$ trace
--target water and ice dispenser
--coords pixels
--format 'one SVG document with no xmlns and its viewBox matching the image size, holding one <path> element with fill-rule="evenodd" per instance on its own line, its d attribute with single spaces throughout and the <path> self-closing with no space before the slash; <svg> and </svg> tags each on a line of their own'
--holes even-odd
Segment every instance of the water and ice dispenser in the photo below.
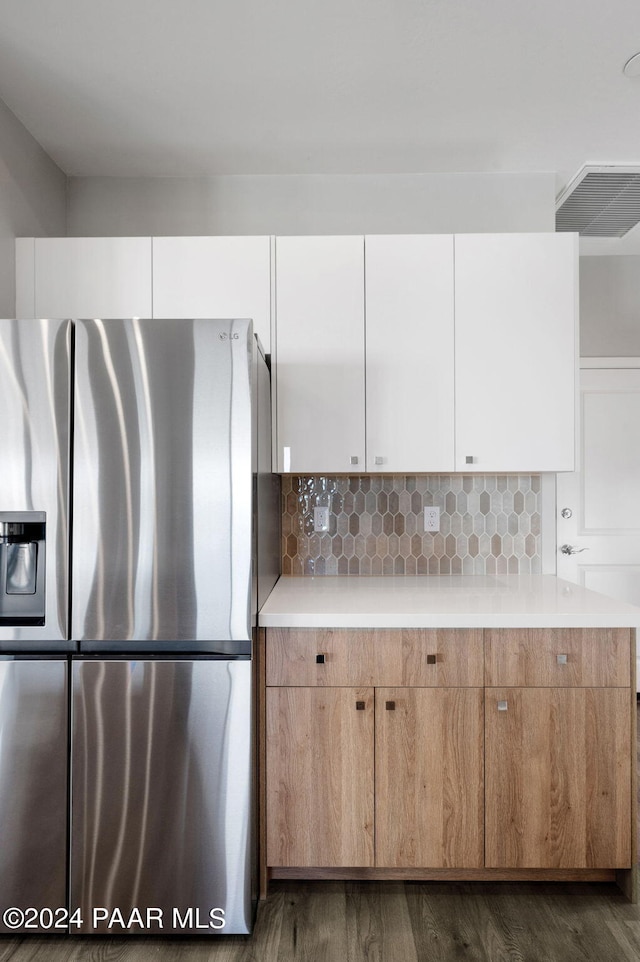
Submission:
<svg viewBox="0 0 640 962">
<path fill-rule="evenodd" d="M 16 625 L 36 626 L 45 624 L 45 539 L 46 517 L 45 512 L 0 512 L 0 625 Z"/>
</svg>

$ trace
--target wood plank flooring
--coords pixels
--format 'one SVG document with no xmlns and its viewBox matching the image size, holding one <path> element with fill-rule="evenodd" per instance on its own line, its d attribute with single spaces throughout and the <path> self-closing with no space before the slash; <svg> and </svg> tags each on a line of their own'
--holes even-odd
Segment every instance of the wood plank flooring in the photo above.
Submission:
<svg viewBox="0 0 640 962">
<path fill-rule="evenodd" d="M 272 882 L 269 899 L 261 904 L 253 936 L 204 939 L 102 939 L 29 938 L 0 940 L 0 962 L 170 962 L 351 962 L 523 962 L 637 962 L 640 958 L 640 906 L 628 903 L 616 887 L 610 884 L 514 883 L 291 882 Z"/>
<path fill-rule="evenodd" d="M 260 904 L 253 937 L 217 937 L 206 939 L 111 938 L 0 938 L 0 962 L 252 962 L 479 962 L 640 962 L 640 904 L 631 905 L 613 884 L 585 883 L 485 883 L 319 882 L 283 881 L 270 883 L 268 900 Z M 640 738 L 637 751 L 640 770 Z M 638 794 L 640 819 L 640 784 Z"/>
</svg>

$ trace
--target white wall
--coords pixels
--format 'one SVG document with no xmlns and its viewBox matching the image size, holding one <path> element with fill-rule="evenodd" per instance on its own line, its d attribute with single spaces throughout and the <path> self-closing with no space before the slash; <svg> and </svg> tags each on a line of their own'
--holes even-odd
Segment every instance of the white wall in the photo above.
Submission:
<svg viewBox="0 0 640 962">
<path fill-rule="evenodd" d="M 66 177 L 1 100 L 0 102 L 0 316 L 11 317 L 15 315 L 15 237 L 20 236 L 53 236 L 66 234 Z"/>
<path fill-rule="evenodd" d="M 580 354 L 587 357 L 602 356 L 640 357 L 640 256 L 580 256 Z"/>
<path fill-rule="evenodd" d="M 69 178 L 68 229 L 70 236 L 293 234 L 425 232 L 523 231 L 554 230 L 555 182 L 554 173 L 518 174 L 489 173 L 370 175 L 220 176 L 205 178 Z"/>
</svg>

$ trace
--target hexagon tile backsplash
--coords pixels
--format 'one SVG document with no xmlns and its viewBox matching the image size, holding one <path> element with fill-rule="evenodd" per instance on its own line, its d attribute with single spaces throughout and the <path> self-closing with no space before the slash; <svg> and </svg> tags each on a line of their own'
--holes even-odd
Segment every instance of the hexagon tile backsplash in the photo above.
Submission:
<svg viewBox="0 0 640 962">
<path fill-rule="evenodd" d="M 283 515 L 282 520 L 282 570 L 284 575 L 380 575 L 540 573 L 541 569 L 540 509 L 541 489 L 540 476 L 508 475 L 335 476 L 316 477 L 282 476 Z M 313 532 L 313 507 L 321 505 L 330 507 L 329 532 Z M 440 532 L 424 532 L 423 508 L 432 505 L 440 508 Z"/>
</svg>

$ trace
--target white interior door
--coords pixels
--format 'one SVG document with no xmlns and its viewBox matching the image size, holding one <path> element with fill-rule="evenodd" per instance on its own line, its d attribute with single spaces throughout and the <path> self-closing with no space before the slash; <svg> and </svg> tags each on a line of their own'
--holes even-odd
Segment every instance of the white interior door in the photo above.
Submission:
<svg viewBox="0 0 640 962">
<path fill-rule="evenodd" d="M 557 516 L 558 576 L 640 607 L 640 358 L 637 367 L 582 369 L 580 374 L 579 471 L 557 475 Z M 634 364 L 637 359 L 626 359 L 623 363 Z"/>
</svg>

